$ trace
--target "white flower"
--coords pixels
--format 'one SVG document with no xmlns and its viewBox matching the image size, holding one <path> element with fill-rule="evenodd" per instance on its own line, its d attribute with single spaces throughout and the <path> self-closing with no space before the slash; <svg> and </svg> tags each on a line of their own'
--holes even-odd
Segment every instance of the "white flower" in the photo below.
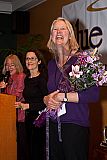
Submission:
<svg viewBox="0 0 107 160">
<path fill-rule="evenodd" d="M 107 71 L 105 71 L 104 74 L 105 77 L 107 75 Z"/>
<path fill-rule="evenodd" d="M 89 56 L 87 58 L 87 63 L 91 63 L 89 62 L 93 63 L 93 58 Z"/>
<path fill-rule="evenodd" d="M 80 67 L 79 65 L 74 65 L 76 66 L 72 65 L 72 72 L 69 73 L 69 76 L 72 77 L 72 76 L 78 78 L 80 78 L 80 75 L 84 74 L 83 73 L 83 71 L 79 71 Z"/>
</svg>

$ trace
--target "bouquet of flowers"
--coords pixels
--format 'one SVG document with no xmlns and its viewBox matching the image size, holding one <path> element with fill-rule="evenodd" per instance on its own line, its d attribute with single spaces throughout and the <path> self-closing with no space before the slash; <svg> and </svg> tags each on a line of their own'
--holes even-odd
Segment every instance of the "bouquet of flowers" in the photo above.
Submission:
<svg viewBox="0 0 107 160">
<path fill-rule="evenodd" d="M 78 58 L 75 64 L 69 67 L 73 69 L 70 70 L 72 71 L 66 74 L 65 72 L 64 78 L 59 85 L 59 90 L 64 91 L 64 92 L 68 90 L 69 90 L 70 87 L 72 91 L 81 91 L 90 87 L 94 85 L 101 86 L 105 83 L 107 83 L 107 71 L 105 70 L 105 66 L 100 61 L 100 57 L 101 55 L 97 52 L 97 48 L 96 47 L 93 51 L 91 50 L 84 51 L 79 53 Z M 36 120 L 35 118 L 34 124 L 35 126 L 40 127 L 41 127 L 44 122 L 46 118 L 46 113 L 47 113 L 49 117 L 56 118 L 57 114 L 55 111 L 52 111 L 48 110 L 45 108 L 40 114 Z M 69 85 L 68 83 L 69 81 Z"/>
<path fill-rule="evenodd" d="M 87 51 L 81 52 L 79 55 L 79 57 L 75 65 L 72 65 L 72 70 L 69 74 L 69 80 L 70 84 L 74 91 L 80 91 L 88 88 L 94 85 L 101 86 L 105 83 L 107 83 L 107 70 L 106 72 L 105 67 L 100 61 L 100 57 L 101 55 L 97 53 L 97 48 L 95 48 L 94 51 L 89 50 Z"/>
</svg>

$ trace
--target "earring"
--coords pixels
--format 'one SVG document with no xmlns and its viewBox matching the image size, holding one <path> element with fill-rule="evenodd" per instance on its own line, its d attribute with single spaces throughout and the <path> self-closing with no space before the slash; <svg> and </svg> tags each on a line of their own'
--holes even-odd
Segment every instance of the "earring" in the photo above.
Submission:
<svg viewBox="0 0 107 160">
<path fill-rule="evenodd" d="M 39 63 L 38 64 L 42 63 L 41 62 L 41 60 L 37 62 Z"/>
</svg>

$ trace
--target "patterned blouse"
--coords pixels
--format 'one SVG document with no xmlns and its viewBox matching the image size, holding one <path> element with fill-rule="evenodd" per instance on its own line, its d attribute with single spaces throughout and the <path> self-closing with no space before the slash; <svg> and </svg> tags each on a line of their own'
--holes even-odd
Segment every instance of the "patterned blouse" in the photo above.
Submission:
<svg viewBox="0 0 107 160">
<path fill-rule="evenodd" d="M 25 75 L 24 73 L 18 73 L 20 74 L 15 74 L 10 77 L 8 83 L 8 84 L 4 92 L 4 93 L 12 95 L 15 95 L 16 97 L 16 101 L 22 101 L 23 99 L 23 95 L 22 95 L 24 87 L 24 83 Z"/>
</svg>

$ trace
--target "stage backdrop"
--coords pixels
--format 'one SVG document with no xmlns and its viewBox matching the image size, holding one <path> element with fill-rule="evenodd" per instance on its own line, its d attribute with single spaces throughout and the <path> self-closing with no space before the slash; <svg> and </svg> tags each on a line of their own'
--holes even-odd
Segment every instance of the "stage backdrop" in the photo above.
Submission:
<svg viewBox="0 0 107 160">
<path fill-rule="evenodd" d="M 76 37 L 77 35 L 77 40 L 81 48 L 81 49 L 85 49 L 98 47 L 98 51 L 102 54 L 102 58 L 103 63 L 107 64 L 107 0 L 78 0 L 74 2 L 62 7 L 62 17 L 66 18 L 71 21 L 75 29 Z"/>
</svg>

